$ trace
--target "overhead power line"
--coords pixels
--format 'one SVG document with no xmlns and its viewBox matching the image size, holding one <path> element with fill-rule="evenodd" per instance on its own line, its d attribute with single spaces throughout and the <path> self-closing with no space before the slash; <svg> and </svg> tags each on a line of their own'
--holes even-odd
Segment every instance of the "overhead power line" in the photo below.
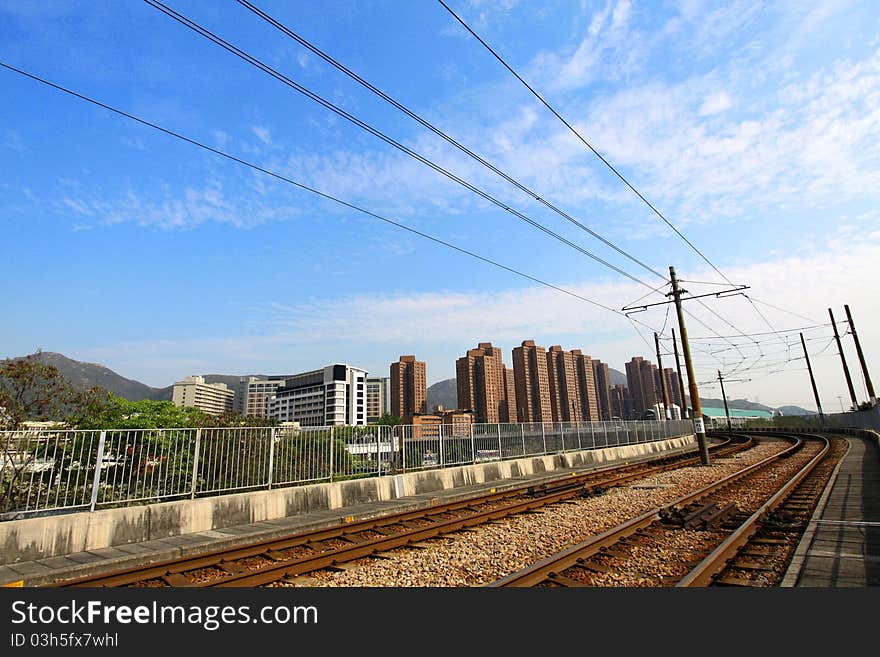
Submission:
<svg viewBox="0 0 880 657">
<path fill-rule="evenodd" d="M 617 267 L 524 215 L 480 189 L 456 176 L 442 167 L 398 142 L 392 138 L 311 91 L 244 51 L 223 39 L 201 25 L 156 0 L 145 0 L 145 2 L 191 30 L 211 41 L 290 87 L 398 149 L 510 213 L 624 276 L 649 289 L 653 289 L 649 284 Z M 687 314 L 711 332 L 716 332 L 712 328 L 688 312 Z"/>
<path fill-rule="evenodd" d="M 143 0 L 148 4 L 194 32 L 207 39 L 327 109 L 423 164 L 539 230 L 630 280 L 650 288 L 648 284 L 631 274 L 607 261 L 511 207 L 507 204 L 465 180 L 374 127 L 288 77 L 194 21 L 156 0 Z"/>
<path fill-rule="evenodd" d="M 483 39 L 460 17 L 442 0 L 437 1 L 514 76 L 591 151 L 634 193 L 714 270 L 731 285 L 733 284 L 712 262 L 641 193 L 597 150 L 552 106 L 510 65 Z"/>
<path fill-rule="evenodd" d="M 577 299 L 614 313 L 627 319 L 626 315 L 616 309 L 493 260 L 426 233 L 420 231 L 329 194 L 226 152 L 142 118 L 13 66 L 0 61 L 0 66 L 19 75 L 106 110 L 199 148 L 242 165 L 330 201 L 441 245 Z M 638 322 L 649 329 L 654 330 L 650 325 Z"/>
<path fill-rule="evenodd" d="M 494 49 L 463 20 L 444 0 L 437 0 L 458 23 L 459 23 L 506 69 L 542 104 L 580 141 L 659 218 L 671 229 L 705 262 L 730 285 L 734 285 L 730 279 L 697 247 L 650 202 L 619 170 L 588 141 L 530 84 Z M 730 323 L 722 318 L 725 323 Z"/>
<path fill-rule="evenodd" d="M 450 144 L 525 193 L 628 259 L 662 279 L 666 280 L 665 276 L 645 263 L 578 220 L 473 151 L 374 85 L 300 35 L 247 0 L 235 0 L 240 4 L 338 70 L 390 104 Z"/>
</svg>

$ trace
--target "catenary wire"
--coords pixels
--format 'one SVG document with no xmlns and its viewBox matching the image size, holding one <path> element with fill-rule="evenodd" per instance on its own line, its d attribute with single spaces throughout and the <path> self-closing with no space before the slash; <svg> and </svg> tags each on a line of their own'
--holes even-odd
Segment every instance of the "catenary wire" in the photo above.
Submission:
<svg viewBox="0 0 880 657">
<path fill-rule="evenodd" d="M 121 116 L 207 151 L 240 164 L 328 200 L 459 252 L 570 296 L 621 316 L 626 317 L 621 311 L 490 259 L 441 239 L 382 216 L 359 206 L 270 170 L 194 139 L 82 94 L 11 65 L 0 61 L 0 67 Z M 638 322 L 647 328 L 653 330 L 654 328 L 642 322 Z"/>
<path fill-rule="evenodd" d="M 381 131 L 305 87 L 185 16 L 156 0 L 143 0 L 148 4 L 194 32 L 207 39 L 339 116 L 368 132 L 377 138 L 430 168 L 532 226 L 623 276 L 650 289 L 650 285 L 638 278 L 525 215 L 502 201 L 456 175 Z"/>
<path fill-rule="evenodd" d="M 283 33 L 341 72 L 390 104 L 450 144 L 499 176 L 529 196 L 541 203 L 573 224 L 648 271 L 665 280 L 665 276 L 584 224 L 476 153 L 374 85 L 297 33 L 252 3 L 247 0 L 235 0 L 251 12 Z"/>
</svg>

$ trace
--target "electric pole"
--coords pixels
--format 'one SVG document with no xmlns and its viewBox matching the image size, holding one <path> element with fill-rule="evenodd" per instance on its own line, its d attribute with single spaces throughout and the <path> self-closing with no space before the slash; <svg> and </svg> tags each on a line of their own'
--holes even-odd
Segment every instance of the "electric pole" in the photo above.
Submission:
<svg viewBox="0 0 880 657">
<path fill-rule="evenodd" d="M 702 465 L 710 465 L 705 429 L 696 378 L 695 378 L 681 301 L 681 290 L 679 289 L 674 267 L 669 267 L 672 289 L 671 294 L 674 300 L 682 342 L 682 347 L 688 378 L 689 389 L 693 412 L 694 431 L 698 442 Z"/>
<path fill-rule="evenodd" d="M 848 367 L 845 358 L 840 338 L 833 315 L 832 310 L 828 308 L 834 335 L 838 348 L 852 403 L 853 410 L 857 410 L 858 406 L 856 396 Z"/>
<path fill-rule="evenodd" d="M 718 370 L 718 378 L 721 388 L 722 395 L 725 411 L 727 422 L 727 426 L 728 430 L 732 430 L 730 415 L 727 401 L 725 391 L 724 392 L 723 379 L 720 370 Z"/>
<path fill-rule="evenodd" d="M 824 417 L 816 384 L 804 339 L 803 333 L 800 333 L 800 337 L 806 361 L 812 387 L 820 419 L 824 419 Z"/>
<path fill-rule="evenodd" d="M 877 399 L 861 347 L 850 311 L 849 305 L 844 306 L 852 335 L 854 340 L 861 367 L 865 381 L 870 403 L 873 406 L 877 404 Z"/>
<path fill-rule="evenodd" d="M 665 378 L 663 372 L 660 348 L 658 335 L 655 331 L 654 335 L 657 359 L 658 361 L 658 371 L 660 380 L 664 409 L 664 420 L 670 419 L 670 413 L 669 392 L 668 394 Z"/>
<path fill-rule="evenodd" d="M 681 418 L 684 419 L 689 417 L 684 386 L 684 378 L 682 373 L 675 333 L 674 328 L 671 329 L 673 342 L 674 353 L 678 377 L 679 389 L 681 401 Z"/>
</svg>

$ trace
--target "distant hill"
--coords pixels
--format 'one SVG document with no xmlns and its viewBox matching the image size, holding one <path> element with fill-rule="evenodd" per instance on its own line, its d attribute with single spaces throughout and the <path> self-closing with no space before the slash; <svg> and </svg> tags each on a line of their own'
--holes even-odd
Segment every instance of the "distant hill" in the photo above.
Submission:
<svg viewBox="0 0 880 657">
<path fill-rule="evenodd" d="M 625 374 L 613 368 L 609 368 L 609 372 L 612 386 L 620 384 L 621 385 L 627 385 L 627 379 Z"/>
<path fill-rule="evenodd" d="M 432 412 L 435 406 L 440 405 L 447 409 L 453 409 L 457 408 L 457 384 L 455 378 L 450 378 L 436 383 L 428 387 L 426 391 L 427 403 L 428 412 Z"/>
<path fill-rule="evenodd" d="M 776 409 L 777 412 L 783 415 L 789 416 L 812 415 L 817 415 L 818 413 L 797 406 L 789 405 L 781 406 Z"/>
<path fill-rule="evenodd" d="M 757 410 L 773 412 L 774 408 L 755 402 L 743 399 L 732 400 L 728 399 L 728 407 L 743 410 Z M 701 406 L 713 408 L 724 408 L 724 400 L 720 398 L 709 398 L 700 396 L 700 400 Z M 689 395 L 687 400 L 690 400 Z"/>
<path fill-rule="evenodd" d="M 121 376 L 103 365 L 78 361 L 54 352 L 42 352 L 37 355 L 37 360 L 44 364 L 55 366 L 62 375 L 78 388 L 87 389 L 98 386 L 116 395 L 135 401 L 146 399 L 156 399 L 155 395 L 159 390 L 142 383 Z M 170 398 L 170 389 L 168 399 Z"/>
<path fill-rule="evenodd" d="M 134 380 L 123 377 L 103 365 L 74 360 L 55 352 L 40 352 L 37 356 L 39 362 L 57 367 L 59 372 L 77 388 L 86 389 L 98 386 L 117 396 L 123 397 L 132 401 L 148 400 L 172 400 L 173 385 L 161 388 L 155 388 Z M 222 382 L 234 390 L 240 377 L 236 375 L 223 375 L 209 374 L 203 375 L 207 383 Z"/>
</svg>

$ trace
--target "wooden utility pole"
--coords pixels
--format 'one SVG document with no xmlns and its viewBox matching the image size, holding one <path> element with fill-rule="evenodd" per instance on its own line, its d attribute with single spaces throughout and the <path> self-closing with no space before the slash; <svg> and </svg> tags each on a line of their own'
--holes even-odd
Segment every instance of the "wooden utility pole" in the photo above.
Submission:
<svg viewBox="0 0 880 657">
<path fill-rule="evenodd" d="M 721 388 L 722 395 L 725 411 L 727 422 L 727 426 L 728 430 L 732 430 L 731 422 L 728 404 L 725 393 L 723 383 L 723 379 L 720 370 L 718 370 L 718 378 Z"/>
<path fill-rule="evenodd" d="M 660 380 L 664 409 L 664 420 L 670 419 L 670 410 L 669 393 L 667 389 L 665 378 L 663 372 L 661 355 L 658 335 L 655 331 L 654 335 L 657 359 L 658 361 L 658 371 Z"/>
<path fill-rule="evenodd" d="M 682 373 L 677 344 L 677 342 L 674 329 L 671 329 L 672 334 L 674 353 L 678 377 L 680 397 L 681 399 L 681 418 L 684 419 L 689 417 L 687 401 L 684 385 L 684 378 Z"/>
<path fill-rule="evenodd" d="M 800 337 L 806 361 L 812 388 L 820 419 L 824 417 L 816 384 L 804 338 L 803 333 L 800 333 Z"/>
<path fill-rule="evenodd" d="M 871 405 L 873 406 L 877 404 L 877 399 L 861 347 L 856 331 L 850 310 L 848 305 L 844 305 L 851 332 L 853 336 L 856 348 L 866 385 L 867 391 Z"/>
<path fill-rule="evenodd" d="M 856 395 L 848 367 L 845 358 L 838 330 L 837 329 L 832 310 L 828 308 L 834 335 L 838 348 L 846 380 L 852 403 L 853 410 L 857 410 L 858 406 Z"/>
<path fill-rule="evenodd" d="M 696 378 L 695 378 L 681 301 L 681 290 L 678 285 L 674 267 L 669 268 L 672 287 L 671 295 L 675 304 L 682 343 L 682 347 L 688 378 L 690 397 L 693 409 L 693 420 L 695 433 L 699 447 L 701 461 L 701 465 L 710 465 L 705 429 Z"/>
</svg>

